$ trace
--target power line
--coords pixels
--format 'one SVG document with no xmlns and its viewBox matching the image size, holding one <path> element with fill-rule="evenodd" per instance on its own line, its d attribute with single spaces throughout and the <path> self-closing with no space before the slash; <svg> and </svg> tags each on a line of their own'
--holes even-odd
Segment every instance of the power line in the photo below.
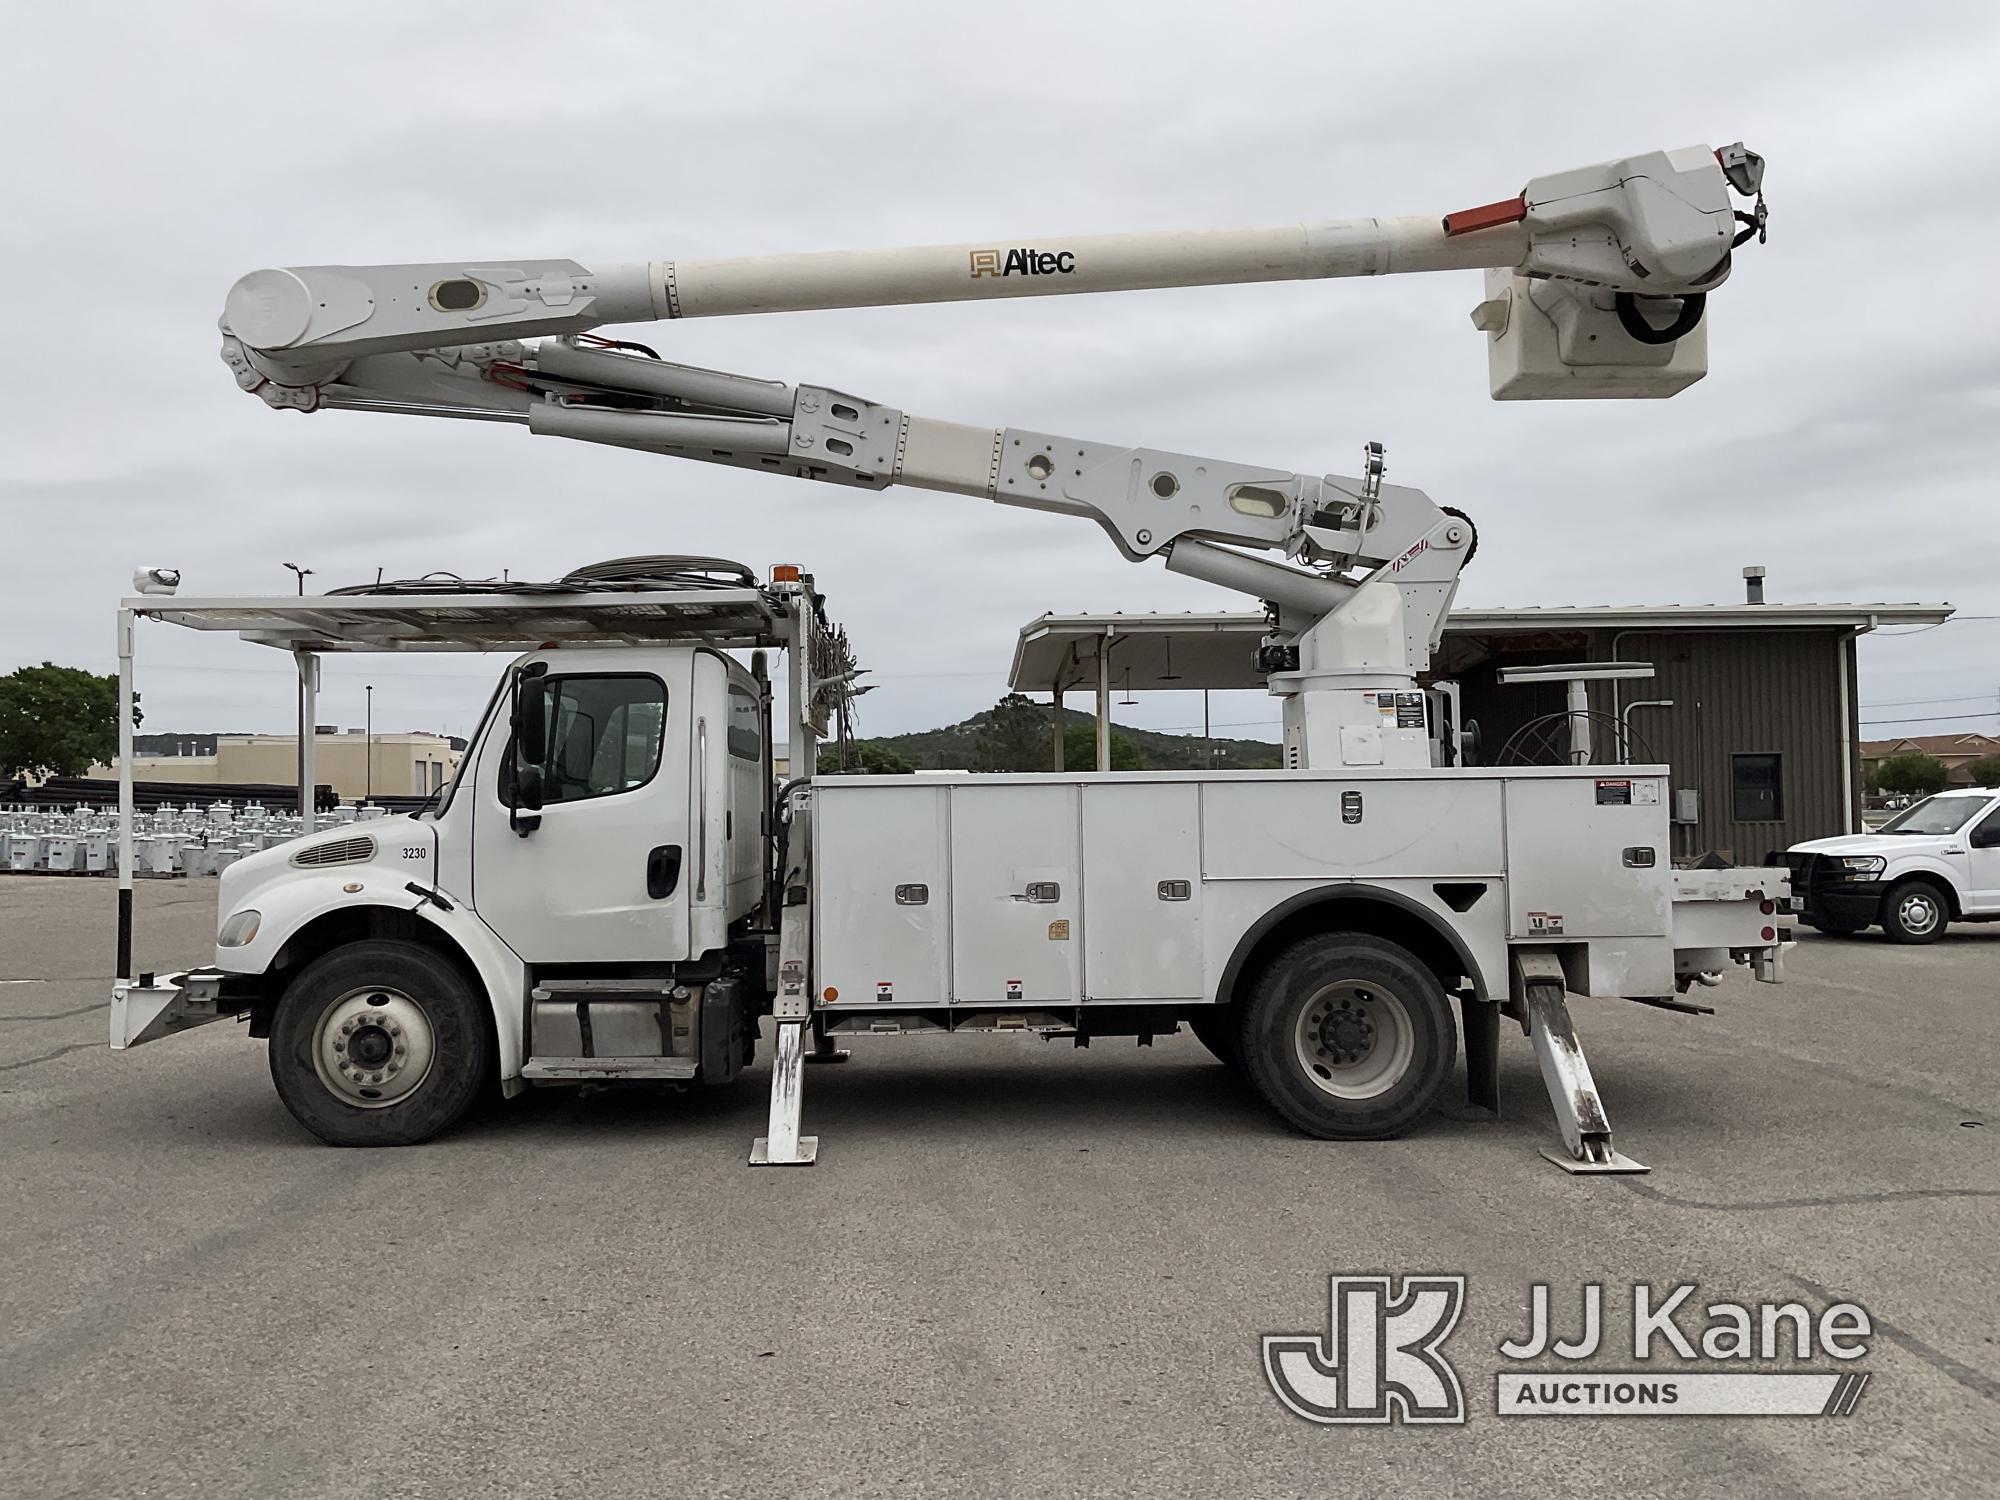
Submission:
<svg viewBox="0 0 2000 1500">
<path fill-rule="evenodd" d="M 1994 692 L 1980 694 L 1922 700 L 1903 700 L 1864 704 L 1859 706 L 1864 710 L 1872 709 L 1968 702 L 1991 702 L 1997 697 Z"/>
<path fill-rule="evenodd" d="M 1983 712 L 1973 713 L 1910 717 L 1885 720 L 1861 721 L 1861 727 L 1879 727 L 1903 724 L 1949 722 L 1956 722 L 1972 719 L 1982 719 L 1995 716 L 1996 711 L 1988 710 Z"/>
</svg>

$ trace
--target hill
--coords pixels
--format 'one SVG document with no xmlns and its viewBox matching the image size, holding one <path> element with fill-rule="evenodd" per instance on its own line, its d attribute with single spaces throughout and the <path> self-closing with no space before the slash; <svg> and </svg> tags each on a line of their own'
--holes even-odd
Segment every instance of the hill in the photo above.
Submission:
<svg viewBox="0 0 2000 1500">
<path fill-rule="evenodd" d="M 927 731 L 854 740 L 857 755 L 863 747 L 897 756 L 918 769 L 938 769 L 1047 771 L 1052 768 L 1050 706 L 1013 694 L 994 706 L 959 723 Z M 1200 769 L 1203 764 L 1204 740 L 1198 735 L 1172 734 L 1114 725 L 1114 762 L 1121 768 L 1162 769 Z M 1273 742 L 1214 737 L 1212 769 L 1274 769 L 1281 765 L 1281 747 Z M 1068 769 L 1091 769 L 1087 749 L 1078 764 L 1079 727 L 1086 732 L 1081 743 L 1088 747 L 1095 726 L 1092 715 L 1065 708 L 1063 717 L 1069 750 Z"/>
</svg>

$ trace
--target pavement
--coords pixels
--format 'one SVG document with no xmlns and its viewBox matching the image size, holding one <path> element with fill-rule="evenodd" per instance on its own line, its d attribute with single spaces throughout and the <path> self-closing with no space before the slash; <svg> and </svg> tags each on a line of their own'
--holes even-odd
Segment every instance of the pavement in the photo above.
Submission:
<svg viewBox="0 0 2000 1500">
<path fill-rule="evenodd" d="M 116 1055 L 105 1044 L 114 895 L 105 880 L 0 876 L 0 1496 L 377 1496 L 1497 1494 L 1991 1495 L 2000 1454 L 2000 1087 L 2000 926 L 1958 928 L 1930 949 L 1804 934 L 1781 988 L 1730 977 L 1702 1019 L 1616 1002 L 1576 1002 L 1576 1018 L 1623 1150 L 1654 1167 L 1650 1177 L 1571 1178 L 1538 1157 L 1554 1129 L 1527 1041 L 1503 1039 L 1501 1120 L 1466 1107 L 1459 1079 L 1427 1125 L 1401 1141 L 1341 1146 L 1302 1139 L 1274 1120 L 1185 1034 L 1145 1049 L 1010 1037 L 857 1041 L 850 1064 L 809 1072 L 805 1108 L 822 1156 L 811 1170 L 746 1170 L 769 1079 L 762 1064 L 737 1088 L 688 1092 L 533 1092 L 422 1148 L 369 1152 L 320 1147 L 278 1105 L 261 1045 L 227 1022 Z M 1530 1285 L 1549 1284 L 1560 1334 L 1573 1328 L 1582 1283 L 1606 1286 L 1606 1369 L 1630 1369 L 1628 1286 L 1699 1282 L 1690 1329 L 1708 1300 L 1857 1301 L 1872 1315 L 1864 1399 L 1844 1418 L 1518 1418 L 1494 1414 L 1500 1342 L 1525 1332 Z M 1261 1373 L 1260 1334 L 1326 1332 L 1330 1273 L 1378 1271 L 1467 1275 L 1465 1313 L 1445 1347 L 1468 1393 L 1464 1426 L 1320 1426 L 1283 1410 Z M 137 952 L 163 970 L 208 957 L 214 883 L 161 880 L 138 888 Z"/>
</svg>

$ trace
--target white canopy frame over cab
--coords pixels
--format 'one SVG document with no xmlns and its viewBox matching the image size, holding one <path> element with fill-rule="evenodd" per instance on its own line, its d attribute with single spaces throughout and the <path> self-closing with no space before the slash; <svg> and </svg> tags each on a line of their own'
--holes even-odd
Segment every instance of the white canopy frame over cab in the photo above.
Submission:
<svg viewBox="0 0 2000 1500">
<path fill-rule="evenodd" d="M 125 598 L 118 607 L 118 915 L 112 1032 L 126 1047 L 215 1017 L 185 1013 L 198 973 L 186 984 L 135 973 L 132 953 L 136 622 L 147 618 L 206 633 L 233 634 L 244 641 L 289 653 L 297 664 L 300 692 L 299 810 L 306 834 L 313 832 L 315 784 L 314 721 L 322 655 L 520 652 L 551 646 L 696 644 L 722 649 L 786 648 L 792 744 L 808 766 L 826 727 L 824 682 L 812 677 L 812 641 L 826 627 L 810 577 L 781 568 L 773 584 L 707 588 L 605 589 L 495 585 L 495 590 L 183 598 L 157 593 Z"/>
</svg>

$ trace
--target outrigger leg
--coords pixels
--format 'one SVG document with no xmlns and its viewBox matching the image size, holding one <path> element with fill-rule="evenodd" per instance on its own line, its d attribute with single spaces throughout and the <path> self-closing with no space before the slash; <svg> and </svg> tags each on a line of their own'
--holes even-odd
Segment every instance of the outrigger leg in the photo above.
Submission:
<svg viewBox="0 0 2000 1500">
<path fill-rule="evenodd" d="M 810 1165 L 816 1160 L 818 1137 L 799 1135 L 807 1033 L 813 1030 L 809 970 L 811 946 L 812 915 L 806 825 L 802 817 L 794 825 L 796 832 L 783 884 L 784 898 L 781 910 L 778 988 L 772 1007 L 775 1024 L 772 1086 L 767 1133 L 753 1141 L 750 1165 Z"/>
<path fill-rule="evenodd" d="M 1564 1140 L 1565 1152 L 1544 1148 L 1541 1155 L 1571 1174 L 1629 1174 L 1649 1172 L 1649 1168 L 1619 1153 L 1613 1146 L 1611 1128 L 1565 1003 L 1566 988 L 1560 963 L 1554 954 L 1517 951 L 1514 956 L 1514 975 L 1522 1022 L 1533 1042 L 1540 1067 Z"/>
</svg>

